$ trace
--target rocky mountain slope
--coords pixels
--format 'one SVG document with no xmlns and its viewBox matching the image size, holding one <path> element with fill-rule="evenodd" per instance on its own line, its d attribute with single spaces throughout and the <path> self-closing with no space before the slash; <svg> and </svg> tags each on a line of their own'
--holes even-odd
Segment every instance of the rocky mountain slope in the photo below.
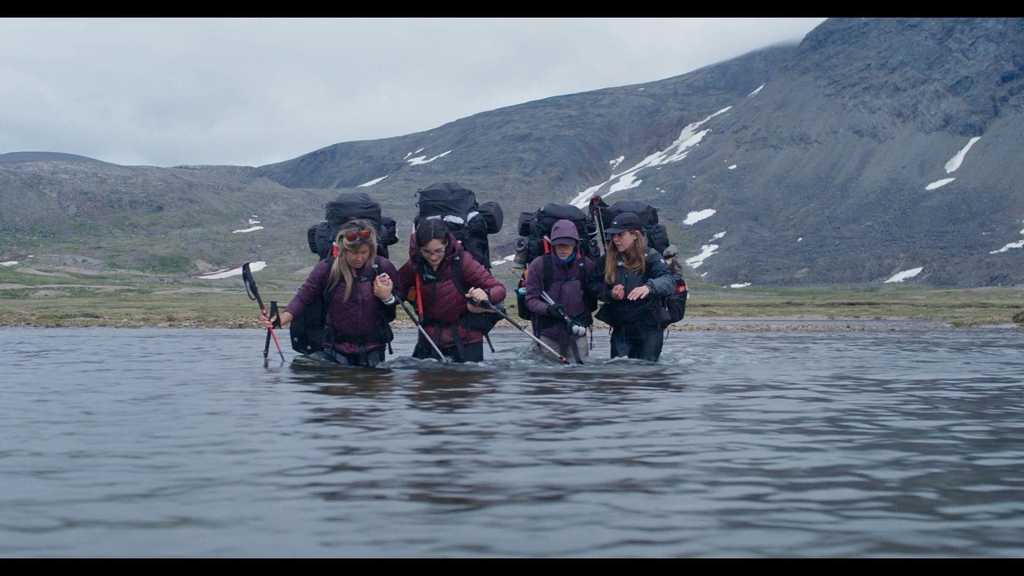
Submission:
<svg viewBox="0 0 1024 576">
<path fill-rule="evenodd" d="M 494 256 L 511 254 L 518 215 L 552 201 L 585 204 L 594 193 L 607 200 L 638 199 L 653 203 L 691 269 L 689 274 L 722 286 L 869 284 L 900 281 L 948 287 L 1024 284 L 1024 194 L 1021 189 L 1024 70 L 1024 19 L 828 19 L 797 45 L 772 47 L 668 79 L 546 99 L 477 114 L 424 132 L 374 141 L 342 142 L 281 163 L 258 167 L 203 166 L 166 168 L 124 167 L 80 159 L 0 155 L 0 258 L 32 250 L 79 250 L 110 265 L 191 274 L 261 259 L 283 271 L 295 272 L 315 262 L 305 243 L 305 229 L 323 217 L 323 203 L 344 190 L 368 191 L 398 222 L 403 237 L 410 233 L 417 188 L 452 179 L 473 189 L 481 201 L 499 200 L 505 212 L 505 228 L 491 240 Z"/>
</svg>

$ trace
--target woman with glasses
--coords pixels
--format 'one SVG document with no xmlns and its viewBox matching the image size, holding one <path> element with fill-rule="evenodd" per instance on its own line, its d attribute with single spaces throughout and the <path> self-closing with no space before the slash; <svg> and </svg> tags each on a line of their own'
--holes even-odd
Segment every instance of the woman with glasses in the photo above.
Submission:
<svg viewBox="0 0 1024 576">
<path fill-rule="evenodd" d="M 326 358 L 342 365 L 374 367 L 385 359 L 385 353 L 394 337 L 390 324 L 396 317 L 396 291 L 401 285 L 397 269 L 387 258 L 377 255 L 377 234 L 372 225 L 364 220 L 351 220 L 339 228 L 331 254 L 316 265 L 278 319 L 262 317 L 263 325 L 268 328 L 286 325 L 317 299 L 325 298 L 326 312 L 323 334 L 323 353 Z"/>
<path fill-rule="evenodd" d="M 422 221 L 410 239 L 410 258 L 399 271 L 402 288 L 398 292 L 399 297 L 415 302 L 422 327 L 444 355 L 457 362 L 478 362 L 483 360 L 483 342 L 485 331 L 491 326 L 483 313 L 489 310 L 474 303 L 499 303 L 504 301 L 506 294 L 504 285 L 490 274 L 484 266 L 475 260 L 451 234 L 443 219 L 429 218 Z M 436 356 L 434 349 L 421 333 L 413 352 L 414 357 L 424 359 Z"/>
</svg>

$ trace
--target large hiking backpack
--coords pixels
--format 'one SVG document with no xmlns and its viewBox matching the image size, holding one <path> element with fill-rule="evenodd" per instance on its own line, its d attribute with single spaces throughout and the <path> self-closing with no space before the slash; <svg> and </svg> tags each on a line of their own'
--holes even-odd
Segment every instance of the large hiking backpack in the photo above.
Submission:
<svg viewBox="0 0 1024 576">
<path fill-rule="evenodd" d="M 518 238 L 515 245 L 514 267 L 524 269 L 537 257 L 550 251 L 549 234 L 554 223 L 562 219 L 572 221 L 576 226 L 580 241 L 579 246 L 583 255 L 593 259 L 599 255 L 596 245 L 590 241 L 595 231 L 588 223 L 586 213 L 581 209 L 571 204 L 555 203 L 547 203 L 534 212 L 522 212 L 519 217 Z"/>
<path fill-rule="evenodd" d="M 332 256 L 333 241 L 341 225 L 353 219 L 362 219 L 368 221 L 375 226 L 378 239 L 377 252 L 378 256 L 388 257 L 388 247 L 398 242 L 396 221 L 389 217 L 382 216 L 380 204 L 364 192 L 346 192 L 339 195 L 325 205 L 325 220 L 307 229 L 307 240 L 310 250 L 318 255 L 321 261 Z M 289 332 L 293 349 L 302 354 L 308 355 L 322 350 L 322 340 L 328 301 L 324 295 L 312 303 L 290 323 Z"/>
<path fill-rule="evenodd" d="M 491 267 L 491 261 L 488 236 L 501 230 L 503 223 L 503 212 L 498 202 L 479 203 L 473 191 L 453 181 L 435 183 L 417 191 L 417 212 L 414 218 L 414 226 L 418 227 L 424 220 L 435 218 L 443 220 L 451 233 L 463 246 L 464 252 L 481 264 L 489 271 Z M 468 315 L 469 327 L 482 332 L 490 346 L 489 332 L 502 317 L 499 313 L 489 312 Z M 453 264 L 453 274 L 460 289 L 467 290 L 471 287 L 462 286 L 462 263 L 456 260 Z M 506 306 L 502 303 L 491 304 L 504 314 Z"/>
<path fill-rule="evenodd" d="M 473 191 L 460 185 L 456 182 L 439 182 L 418 190 L 417 212 L 414 218 L 414 226 L 418 227 L 423 220 L 434 218 L 442 219 L 447 225 L 451 233 L 476 260 L 490 270 L 491 264 L 488 235 L 497 233 L 501 230 L 503 222 L 503 212 L 498 202 L 487 202 L 479 204 Z"/>
<path fill-rule="evenodd" d="M 591 205 L 591 211 L 597 214 L 601 221 L 601 229 L 603 230 L 610 226 L 613 219 L 621 213 L 630 212 L 637 215 L 644 227 L 643 233 L 648 245 L 662 254 L 670 243 L 665 225 L 659 223 L 658 212 L 656 208 L 645 202 L 634 200 L 623 200 L 617 201 L 610 205 L 605 204 L 603 200 L 597 199 Z"/>
<path fill-rule="evenodd" d="M 377 254 L 389 259 L 388 247 L 398 242 L 396 221 L 392 218 L 383 216 L 380 203 L 372 199 L 366 192 L 346 192 L 339 195 L 325 205 L 325 220 L 308 228 L 307 233 L 307 241 L 311 251 L 319 255 L 321 260 L 330 255 L 334 239 L 341 225 L 353 219 L 362 219 L 371 222 L 376 228 L 378 240 Z"/>
<path fill-rule="evenodd" d="M 588 224 L 587 215 L 583 210 L 571 204 L 557 203 L 547 203 L 534 212 L 521 212 L 519 219 L 518 238 L 515 245 L 515 255 L 512 267 L 523 270 L 516 292 L 519 318 L 533 321 L 533 314 L 525 304 L 525 285 L 526 269 L 535 258 L 551 252 L 549 233 L 554 223 L 563 219 L 573 222 L 576 226 L 580 241 L 578 245 L 579 250 L 578 254 L 594 259 L 598 256 L 596 244 L 590 241 L 594 232 Z M 585 268 L 579 268 L 581 281 L 586 292 Z M 550 289 L 551 278 L 545 278 L 544 290 Z M 596 302 L 588 302 L 588 308 L 596 307 Z M 546 275 L 550 273 L 549 266 L 545 266 Z"/>
</svg>

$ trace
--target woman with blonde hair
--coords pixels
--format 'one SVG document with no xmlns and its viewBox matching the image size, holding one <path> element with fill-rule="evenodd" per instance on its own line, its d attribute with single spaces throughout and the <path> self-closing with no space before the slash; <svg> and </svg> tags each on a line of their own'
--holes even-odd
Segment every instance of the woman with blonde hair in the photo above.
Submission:
<svg viewBox="0 0 1024 576">
<path fill-rule="evenodd" d="M 662 254 L 647 246 L 639 217 L 629 211 L 616 216 L 605 232 L 611 235 L 603 262 L 599 263 L 591 280 L 591 289 L 603 303 L 595 318 L 611 326 L 610 358 L 627 357 L 657 362 L 660 356 L 664 337 L 660 323 L 661 297 L 671 295 L 676 285 L 671 271 Z"/>
<path fill-rule="evenodd" d="M 395 319 L 397 299 L 394 293 L 400 288 L 401 282 L 397 269 L 387 258 L 377 255 L 377 232 L 369 222 L 356 219 L 343 224 L 338 230 L 331 255 L 318 263 L 278 319 L 262 317 L 263 325 L 268 328 L 286 325 L 318 298 L 324 298 L 327 306 L 323 334 L 323 354 L 327 359 L 343 365 L 373 367 L 385 360 L 385 352 L 394 336 L 389 323 Z"/>
</svg>

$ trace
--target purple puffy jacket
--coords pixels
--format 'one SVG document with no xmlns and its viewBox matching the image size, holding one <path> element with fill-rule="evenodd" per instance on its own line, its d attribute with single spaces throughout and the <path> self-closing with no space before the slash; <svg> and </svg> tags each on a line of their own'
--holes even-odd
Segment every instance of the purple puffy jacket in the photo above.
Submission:
<svg viewBox="0 0 1024 576">
<path fill-rule="evenodd" d="M 364 350 L 372 350 L 386 345 L 393 337 L 386 315 L 386 307 L 381 300 L 374 295 L 372 285 L 373 273 L 372 260 L 354 273 L 354 284 L 349 300 L 344 299 L 345 285 L 343 277 L 339 280 L 327 309 L 324 334 L 324 346 L 329 346 L 330 331 L 335 333 L 334 349 L 345 354 L 358 354 L 361 346 L 365 346 Z M 327 289 L 333 257 L 319 261 L 306 280 L 284 310 L 296 317 Z M 387 273 L 393 281 L 393 294 L 400 294 L 401 284 L 400 274 L 388 259 L 379 256 L 379 273 Z"/>
<path fill-rule="evenodd" d="M 526 290 L 525 301 L 527 306 L 534 315 L 534 325 L 539 335 L 547 337 L 564 344 L 569 342 L 567 327 L 564 321 L 547 315 L 548 304 L 542 297 L 542 291 L 546 292 L 556 304 L 561 304 L 569 315 L 574 316 L 584 325 L 589 325 L 589 318 L 585 318 L 586 313 L 593 311 L 587 309 L 585 302 L 586 291 L 591 290 L 588 281 L 594 272 L 594 261 L 579 254 L 569 263 L 563 263 L 552 253 L 536 257 L 530 264 L 526 273 Z M 551 258 L 552 274 L 552 284 L 545 289 L 544 282 L 544 258 Z M 583 284 L 579 280 L 579 258 L 583 259 L 585 270 Z"/>
</svg>

